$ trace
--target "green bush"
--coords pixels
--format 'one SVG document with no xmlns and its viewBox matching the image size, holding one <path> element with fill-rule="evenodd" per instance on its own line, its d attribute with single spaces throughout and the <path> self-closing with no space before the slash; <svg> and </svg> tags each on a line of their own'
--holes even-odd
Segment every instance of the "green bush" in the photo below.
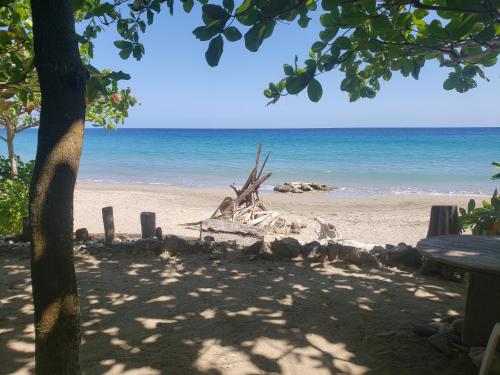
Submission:
<svg viewBox="0 0 500 375">
<path fill-rule="evenodd" d="M 480 235 L 500 235 L 500 199 L 497 190 L 495 190 L 490 201 L 482 200 L 482 207 L 476 207 L 473 199 L 470 200 L 468 204 L 467 210 L 460 208 L 460 216 L 459 218 L 462 230 L 471 229 L 473 234 Z"/>
<path fill-rule="evenodd" d="M 11 179 L 10 164 L 9 160 L 0 155 L 0 234 L 13 234 L 22 232 L 22 221 L 23 217 L 28 216 L 29 190 L 31 180 L 33 172 L 34 161 L 30 161 L 26 163 L 22 162 L 17 156 L 18 175 L 18 179 Z"/>
</svg>

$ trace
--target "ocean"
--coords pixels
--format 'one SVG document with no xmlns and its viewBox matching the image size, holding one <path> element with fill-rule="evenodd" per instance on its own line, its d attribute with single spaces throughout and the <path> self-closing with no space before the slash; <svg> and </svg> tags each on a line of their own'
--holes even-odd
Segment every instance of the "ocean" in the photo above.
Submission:
<svg viewBox="0 0 500 375">
<path fill-rule="evenodd" d="M 120 128 L 114 131 L 95 129 L 86 130 L 79 180 L 99 182 L 174 185 L 200 187 L 227 187 L 230 183 L 243 184 L 252 169 L 259 142 L 263 145 L 263 157 L 271 151 L 266 170 L 273 174 L 264 187 L 271 190 L 272 185 L 288 181 L 315 181 L 332 184 L 339 188 L 331 194 L 344 195 L 367 195 L 421 193 L 444 194 L 490 194 L 499 183 L 489 178 L 496 171 L 489 165 L 493 161 L 500 161 L 500 128 L 372 128 L 290 129 L 142 129 Z M 31 129 L 18 135 L 16 142 L 16 151 L 24 159 L 32 159 L 35 155 L 37 130 Z M 5 155 L 7 151 L 5 143 L 0 142 L 0 153 Z"/>
</svg>

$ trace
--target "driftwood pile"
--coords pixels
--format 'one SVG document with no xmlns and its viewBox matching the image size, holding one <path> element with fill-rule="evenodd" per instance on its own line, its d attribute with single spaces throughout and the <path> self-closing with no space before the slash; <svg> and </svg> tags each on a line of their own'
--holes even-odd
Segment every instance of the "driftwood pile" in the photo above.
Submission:
<svg viewBox="0 0 500 375">
<path fill-rule="evenodd" d="M 225 197 L 209 220 L 205 220 L 202 224 L 206 224 L 209 230 L 215 221 L 219 220 L 232 222 L 231 228 L 234 230 L 241 229 L 239 232 L 249 232 L 248 227 L 253 227 L 264 234 L 269 232 L 274 233 L 288 233 L 290 228 L 285 218 L 277 212 L 268 209 L 260 199 L 258 190 L 265 181 L 269 179 L 272 173 L 263 173 L 265 167 L 271 153 L 268 153 L 261 166 L 259 167 L 262 149 L 262 145 L 259 145 L 254 167 L 244 185 L 240 189 L 233 184 L 229 186 L 236 192 L 236 197 Z M 211 229 L 217 231 L 216 227 Z"/>
</svg>

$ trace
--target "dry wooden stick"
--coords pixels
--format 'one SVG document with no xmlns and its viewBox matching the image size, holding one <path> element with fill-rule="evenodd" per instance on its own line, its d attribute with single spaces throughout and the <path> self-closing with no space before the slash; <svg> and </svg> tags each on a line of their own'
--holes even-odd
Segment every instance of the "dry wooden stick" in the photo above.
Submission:
<svg viewBox="0 0 500 375">
<path fill-rule="evenodd" d="M 270 153 L 269 151 L 266 157 L 258 175 L 257 178 L 260 178 L 261 175 L 267 162 L 270 155 Z"/>
</svg>

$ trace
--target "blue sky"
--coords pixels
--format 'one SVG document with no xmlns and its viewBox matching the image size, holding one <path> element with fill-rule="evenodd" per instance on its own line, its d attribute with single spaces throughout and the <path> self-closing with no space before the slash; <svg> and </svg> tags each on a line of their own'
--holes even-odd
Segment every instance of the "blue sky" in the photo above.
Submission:
<svg viewBox="0 0 500 375">
<path fill-rule="evenodd" d="M 500 65 L 486 70 L 491 82 L 479 81 L 479 87 L 464 94 L 442 90 L 442 84 L 449 70 L 427 62 L 418 81 L 395 74 L 390 82 L 383 82 L 381 91 L 375 99 L 365 99 L 351 104 L 346 94 L 340 91 L 341 72 L 332 72 L 321 77 L 324 93 L 321 103 L 310 103 L 305 92 L 296 97 L 282 98 L 276 105 L 265 107 L 267 100 L 262 93 L 267 84 L 282 77 L 282 64 L 292 62 L 296 53 L 302 61 L 313 42 L 317 40 L 317 28 L 301 29 L 295 25 L 279 24 L 271 38 L 265 41 L 258 53 L 252 53 L 246 50 L 243 42 L 225 43 L 225 50 L 218 68 L 209 68 L 203 56 L 208 43 L 196 40 L 191 31 L 202 23 L 198 10 L 187 15 L 177 7 L 173 17 L 163 11 L 143 37 L 142 41 L 146 48 L 146 55 L 138 63 L 134 58 L 123 62 L 112 43 L 116 38 L 115 31 L 107 31 L 97 40 L 95 64 L 101 68 L 107 67 L 129 73 L 133 78 L 127 82 L 142 105 L 132 109 L 125 123 L 126 127 L 217 128 L 341 127 L 377 127 L 500 126 Z"/>
</svg>

